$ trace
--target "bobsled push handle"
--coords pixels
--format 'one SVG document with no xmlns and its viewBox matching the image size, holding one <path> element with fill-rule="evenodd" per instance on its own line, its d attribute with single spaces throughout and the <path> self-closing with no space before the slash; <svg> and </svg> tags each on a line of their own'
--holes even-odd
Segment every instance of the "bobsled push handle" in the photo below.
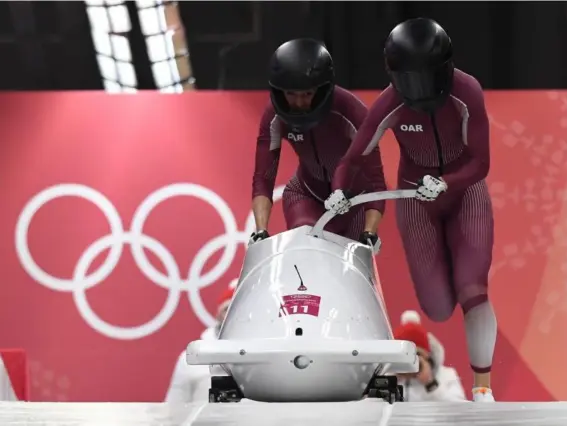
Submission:
<svg viewBox="0 0 567 426">
<path fill-rule="evenodd" d="M 360 204 L 377 201 L 386 200 L 406 198 L 414 198 L 417 190 L 411 189 L 409 190 L 399 190 L 385 191 L 362 194 L 354 197 L 350 199 L 351 205 L 353 207 Z M 331 211 L 326 211 L 313 227 L 311 231 L 311 235 L 321 238 L 323 235 L 323 231 L 326 225 L 334 218 L 335 214 Z"/>
</svg>

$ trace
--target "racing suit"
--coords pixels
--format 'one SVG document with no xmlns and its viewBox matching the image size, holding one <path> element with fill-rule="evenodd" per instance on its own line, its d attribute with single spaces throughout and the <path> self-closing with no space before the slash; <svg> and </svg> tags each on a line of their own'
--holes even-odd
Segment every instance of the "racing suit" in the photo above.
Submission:
<svg viewBox="0 0 567 426">
<path fill-rule="evenodd" d="M 283 195 L 283 209 L 287 228 L 291 229 L 305 225 L 313 225 L 325 213 L 324 200 L 331 194 L 332 180 L 337 166 L 341 158 L 345 155 L 367 114 L 367 108 L 354 94 L 340 87 L 335 87 L 332 111 L 317 126 L 304 133 L 294 133 L 278 118 L 271 105 L 267 106 L 262 117 L 257 142 L 252 198 L 262 195 L 272 199 L 281 151 L 282 138 L 289 142 L 300 160 L 295 174 L 286 185 Z M 363 205 L 333 219 L 326 228 L 326 230 L 357 241 L 364 230 L 365 216 L 364 212 L 370 208 L 383 212 L 384 202 L 376 202 Z M 381 164 L 361 158 L 358 165 L 361 172 L 353 179 L 347 181 L 345 189 L 354 195 L 363 192 L 374 192 L 384 187 L 384 177 Z M 378 155 L 378 146 L 371 150 Z"/>
<path fill-rule="evenodd" d="M 490 372 L 497 330 L 495 317 L 488 299 L 488 275 L 491 264 L 494 235 L 492 204 L 485 179 L 490 168 L 489 125 L 482 89 L 477 79 L 455 68 L 451 93 L 447 101 L 432 115 L 416 111 L 405 106 L 393 87 L 386 88 L 372 106 L 354 141 L 336 169 L 333 181 L 333 190 L 346 188 L 356 170 L 361 157 L 372 157 L 377 166 L 376 170 L 382 170 L 380 155 L 375 155 L 380 140 L 388 128 L 392 130 L 400 147 L 400 162 L 398 170 L 398 186 L 403 189 L 414 189 L 421 178 L 427 175 L 443 179 L 449 189 L 433 202 L 423 202 L 413 198 L 396 200 L 396 214 L 398 226 L 414 287 L 422 310 L 434 321 L 445 321 L 451 316 L 457 303 L 463 307 L 471 365 L 476 373 Z"/>
</svg>

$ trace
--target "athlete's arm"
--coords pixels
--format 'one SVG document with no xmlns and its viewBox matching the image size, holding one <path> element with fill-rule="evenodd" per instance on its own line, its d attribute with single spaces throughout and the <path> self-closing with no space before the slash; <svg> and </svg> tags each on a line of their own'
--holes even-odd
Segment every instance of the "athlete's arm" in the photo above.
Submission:
<svg viewBox="0 0 567 426">
<path fill-rule="evenodd" d="M 349 126 L 351 130 L 350 136 L 353 143 L 357 134 L 368 114 L 368 109 L 359 98 L 350 92 L 344 91 L 342 98 L 343 102 L 339 103 L 339 111 L 349 122 L 353 126 Z M 368 192 L 374 192 L 382 190 L 384 181 L 383 172 L 381 166 L 381 161 L 373 161 L 376 157 L 380 158 L 380 152 L 377 145 L 370 153 L 370 161 L 365 161 L 360 171 L 368 185 L 365 189 Z M 364 231 L 373 233 L 377 232 L 378 225 L 382 217 L 380 209 L 381 206 L 379 202 L 365 204 L 365 224 Z"/>
<path fill-rule="evenodd" d="M 386 187 L 380 151 L 379 142 L 389 125 L 386 119 L 391 112 L 397 107 L 397 100 L 393 89 L 388 86 L 381 94 L 371 107 L 366 117 L 358 129 L 356 136 L 347 152 L 340 161 L 333 178 L 332 190 L 350 188 L 358 172 L 362 171 L 372 184 L 372 191 L 385 191 Z M 372 203 L 372 209 L 377 212 L 367 214 L 367 225 L 375 229 L 366 229 L 370 232 L 375 232 L 385 208 L 385 201 Z"/>
<path fill-rule="evenodd" d="M 279 124 L 273 110 L 270 105 L 265 111 L 260 122 L 259 133 L 257 139 L 255 162 L 255 168 L 253 176 L 252 191 L 252 208 L 255 220 L 257 230 L 267 230 L 273 202 L 273 192 L 278 169 L 279 161 L 281 150 L 281 137 Z"/>
<path fill-rule="evenodd" d="M 453 94 L 466 105 L 469 115 L 465 137 L 466 150 L 470 156 L 469 161 L 459 169 L 454 172 L 441 176 L 446 183 L 450 192 L 453 188 L 460 189 L 464 189 L 484 179 L 488 174 L 490 166 L 489 127 L 489 122 L 484 100 L 484 97 L 481 85 L 477 80 L 470 76 L 466 80 L 460 81 L 453 90 Z"/>
<path fill-rule="evenodd" d="M 263 195 L 259 195 L 254 197 L 252 203 L 252 207 L 255 220 L 256 228 L 258 230 L 267 230 L 273 204 L 271 199 Z"/>
</svg>

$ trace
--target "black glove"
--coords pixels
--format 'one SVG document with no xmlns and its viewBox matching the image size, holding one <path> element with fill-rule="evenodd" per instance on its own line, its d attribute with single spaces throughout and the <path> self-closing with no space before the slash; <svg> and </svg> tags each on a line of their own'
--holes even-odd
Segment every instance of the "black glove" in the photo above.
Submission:
<svg viewBox="0 0 567 426">
<path fill-rule="evenodd" d="M 368 245 L 368 240 L 372 241 L 371 242 L 371 247 L 375 246 L 378 240 L 378 237 L 376 233 L 366 231 L 361 234 L 359 241 L 364 244 Z"/>
<path fill-rule="evenodd" d="M 252 233 L 249 241 L 249 245 L 250 245 L 259 241 L 269 238 L 269 233 L 265 230 L 259 230 L 253 233 Z"/>
</svg>

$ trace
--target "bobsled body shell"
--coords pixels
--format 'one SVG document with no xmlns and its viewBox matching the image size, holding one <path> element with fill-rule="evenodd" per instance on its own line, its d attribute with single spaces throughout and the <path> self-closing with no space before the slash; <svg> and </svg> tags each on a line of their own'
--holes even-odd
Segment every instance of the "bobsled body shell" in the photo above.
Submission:
<svg viewBox="0 0 567 426">
<path fill-rule="evenodd" d="M 302 227 L 279 234 L 248 248 L 236 292 L 222 327 L 219 338 L 231 340 L 262 339 L 309 339 L 310 343 L 329 339 L 382 341 L 393 339 L 381 293 L 376 284 L 372 250 L 367 246 L 331 233 L 324 233 L 324 240 L 309 235 L 310 227 Z M 264 401 L 335 401 L 354 400 L 360 397 L 379 364 L 347 364 L 335 365 L 314 359 L 308 368 L 300 369 L 293 365 L 293 357 L 281 358 L 281 362 L 274 357 L 274 363 L 255 365 L 224 365 L 248 398 Z"/>
<path fill-rule="evenodd" d="M 269 338 L 279 338 L 296 337 L 296 328 L 301 327 L 301 337 L 311 338 L 370 339 L 391 339 L 392 335 L 381 295 L 377 287 L 371 251 L 367 246 L 333 234 L 325 233 L 325 239 L 314 238 L 308 234 L 310 227 L 302 227 L 282 233 L 253 245 L 248 249 L 235 295 L 223 324 L 220 335 L 220 339 Z M 298 299 L 312 297 L 316 299 L 302 304 L 299 300 L 296 312 L 285 304 L 290 295 Z"/>
</svg>

